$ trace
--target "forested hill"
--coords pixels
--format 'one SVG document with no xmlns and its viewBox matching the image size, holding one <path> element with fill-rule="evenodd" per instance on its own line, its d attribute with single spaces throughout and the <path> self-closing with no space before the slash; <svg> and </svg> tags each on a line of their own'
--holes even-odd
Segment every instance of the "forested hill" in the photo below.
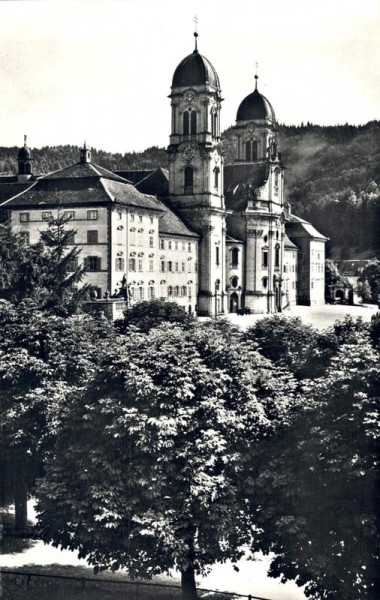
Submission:
<svg viewBox="0 0 380 600">
<path fill-rule="evenodd" d="M 335 258 L 360 258 L 380 256 L 380 121 L 373 121 L 361 126 L 318 126 L 309 123 L 298 127 L 281 125 L 279 132 L 279 145 L 286 169 L 286 195 L 290 201 L 294 213 L 309 220 L 330 239 L 328 247 L 329 254 Z M 111 170 L 145 169 L 168 166 L 168 157 L 164 148 L 152 147 L 141 153 L 114 154 L 92 149 L 92 161 Z M 78 161 L 79 151 L 78 146 L 57 146 L 33 149 L 34 173 L 41 174 L 58 169 Z M 16 173 L 17 148 L 0 148 L 0 174 Z M 223 133 L 226 164 L 233 162 L 232 128 Z"/>
</svg>

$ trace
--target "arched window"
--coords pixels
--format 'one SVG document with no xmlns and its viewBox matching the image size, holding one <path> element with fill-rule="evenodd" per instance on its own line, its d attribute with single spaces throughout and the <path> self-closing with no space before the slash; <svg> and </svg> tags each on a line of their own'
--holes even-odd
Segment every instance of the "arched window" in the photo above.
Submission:
<svg viewBox="0 0 380 600">
<path fill-rule="evenodd" d="M 190 131 L 189 122 L 189 112 L 187 111 L 185 111 L 183 115 L 183 134 L 185 135 L 189 135 Z"/>
<path fill-rule="evenodd" d="M 237 267 L 239 264 L 239 249 L 237 248 L 233 248 L 231 252 L 231 262 L 233 267 Z"/>
<path fill-rule="evenodd" d="M 192 110 L 191 113 L 191 129 L 190 133 L 193 135 L 197 133 L 197 114 L 195 110 Z"/>
<path fill-rule="evenodd" d="M 280 264 L 280 245 L 278 244 L 276 244 L 275 249 L 275 268 L 279 268 Z"/>
<path fill-rule="evenodd" d="M 256 161 L 258 156 L 258 142 L 255 140 L 250 140 L 246 142 L 246 161 L 249 162 Z"/>
<path fill-rule="evenodd" d="M 193 168 L 194 167 L 188 166 L 185 167 L 184 176 L 184 181 L 185 193 L 192 193 L 193 189 L 193 177 L 194 173 Z"/>
<path fill-rule="evenodd" d="M 238 286 L 238 281 L 239 281 L 237 276 L 233 276 L 231 279 L 231 285 L 234 289 L 235 288 Z"/>
<path fill-rule="evenodd" d="M 277 169 L 274 174 L 274 191 L 275 195 L 278 195 L 279 191 L 279 172 Z"/>
<path fill-rule="evenodd" d="M 263 277 L 262 281 L 262 285 L 264 289 L 266 289 L 268 285 L 268 277 Z"/>
<path fill-rule="evenodd" d="M 219 167 L 215 167 L 214 172 L 214 187 L 217 188 L 219 187 L 219 175 L 220 171 Z"/>
</svg>

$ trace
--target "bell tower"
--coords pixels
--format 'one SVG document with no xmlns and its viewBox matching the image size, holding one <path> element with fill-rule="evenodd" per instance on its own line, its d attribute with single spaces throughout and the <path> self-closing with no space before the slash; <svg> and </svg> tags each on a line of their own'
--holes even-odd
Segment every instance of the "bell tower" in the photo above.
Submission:
<svg viewBox="0 0 380 600">
<path fill-rule="evenodd" d="M 220 128 L 221 92 L 219 80 L 216 70 L 208 60 L 198 52 L 198 33 L 194 32 L 195 47 L 193 52 L 182 60 L 174 72 L 170 96 L 172 113 L 170 143 L 168 148 L 169 158 L 169 194 L 171 205 L 201 237 L 199 251 L 199 280 L 198 315 L 213 315 L 225 312 L 226 301 L 225 296 L 225 209 L 223 191 L 223 159 L 221 149 Z"/>
</svg>

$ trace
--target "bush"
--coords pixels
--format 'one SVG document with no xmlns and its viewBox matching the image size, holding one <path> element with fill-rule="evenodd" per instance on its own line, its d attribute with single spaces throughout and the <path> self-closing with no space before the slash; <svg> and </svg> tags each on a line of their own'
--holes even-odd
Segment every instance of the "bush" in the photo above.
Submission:
<svg viewBox="0 0 380 600">
<path fill-rule="evenodd" d="M 187 327 L 194 322 L 194 318 L 186 312 L 186 310 L 174 302 L 156 299 L 154 300 L 140 302 L 132 307 L 127 309 L 124 313 L 124 318 L 115 321 L 115 326 L 119 333 L 126 333 L 131 326 L 137 327 L 141 332 L 146 333 L 163 323 L 173 323 L 177 325 Z"/>
</svg>

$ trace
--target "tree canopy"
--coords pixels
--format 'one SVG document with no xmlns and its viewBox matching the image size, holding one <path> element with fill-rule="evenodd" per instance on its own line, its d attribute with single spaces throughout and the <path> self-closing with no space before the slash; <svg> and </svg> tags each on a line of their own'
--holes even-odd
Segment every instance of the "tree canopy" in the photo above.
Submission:
<svg viewBox="0 0 380 600">
<path fill-rule="evenodd" d="M 210 324 L 186 329 L 164 325 L 144 334 L 131 331 L 128 336 L 120 336 L 108 347 L 98 371 L 81 390 L 68 398 L 63 425 L 55 448 L 38 491 L 39 524 L 45 540 L 74 549 L 99 568 L 127 566 L 132 575 L 151 575 L 177 568 L 182 572 L 183 598 L 196 598 L 194 574 L 201 572 L 216 561 L 236 560 L 243 555 L 242 546 L 251 539 L 254 530 L 245 510 L 246 498 L 238 495 L 238 482 L 246 479 L 241 458 L 251 445 L 289 425 L 297 406 L 292 377 L 284 374 L 259 355 L 248 341 L 233 345 L 225 328 Z"/>
</svg>

